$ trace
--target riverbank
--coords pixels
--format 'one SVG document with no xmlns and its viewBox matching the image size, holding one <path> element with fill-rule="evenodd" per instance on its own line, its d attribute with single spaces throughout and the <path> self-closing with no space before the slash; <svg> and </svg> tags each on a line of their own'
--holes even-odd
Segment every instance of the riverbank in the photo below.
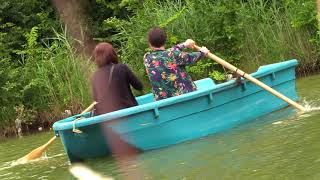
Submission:
<svg viewBox="0 0 320 180">
<path fill-rule="evenodd" d="M 52 129 L 52 126 L 54 122 L 44 120 L 42 123 L 37 123 L 37 121 L 36 121 L 32 124 L 30 124 L 22 123 L 21 128 L 20 130 L 14 126 L 15 127 L 4 127 L 0 129 L 1 134 L 0 135 L 0 141 L 5 139 L 6 138 L 16 137 L 17 138 L 24 136 L 27 136 L 36 133 L 46 131 L 48 131 Z M 31 121 L 33 120 L 28 120 Z"/>
<path fill-rule="evenodd" d="M 50 131 L 54 122 L 62 119 L 67 117 L 69 116 L 61 112 L 62 115 L 58 117 L 55 118 L 57 119 L 41 119 L 41 121 L 37 120 L 38 121 L 33 121 L 32 119 L 28 120 L 29 124 L 25 123 L 22 123 L 21 126 L 22 134 L 23 136 L 46 131 Z M 11 127 L 7 127 L 0 129 L 1 134 L 0 135 L 0 140 L 5 140 L 3 139 L 10 138 L 19 137 L 18 133 L 18 129 L 14 126 L 9 126 Z M 297 80 L 297 82 L 303 81 L 303 79 L 311 78 L 320 76 L 319 73 L 315 73 L 316 72 L 315 70 L 314 74 L 309 74 L 309 76 L 308 77 L 304 76 L 306 74 L 299 74 Z M 300 97 L 301 102 L 303 98 L 304 97 Z M 81 111 L 82 110 L 78 110 L 80 114 Z M 30 122 L 34 122 L 32 123 L 30 125 Z M 303 87 L 298 87 L 301 88 L 305 88 Z M 50 116 L 53 117 L 54 115 Z"/>
</svg>

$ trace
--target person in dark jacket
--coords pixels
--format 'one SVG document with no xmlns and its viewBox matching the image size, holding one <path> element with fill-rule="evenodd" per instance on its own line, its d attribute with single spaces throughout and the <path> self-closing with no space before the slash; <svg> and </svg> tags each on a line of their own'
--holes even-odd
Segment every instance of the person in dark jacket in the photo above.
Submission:
<svg viewBox="0 0 320 180">
<path fill-rule="evenodd" d="M 130 86 L 131 86 L 137 90 L 143 90 L 143 85 L 130 69 L 129 69 L 127 65 L 118 63 L 118 57 L 114 49 L 111 44 L 107 43 L 99 43 L 95 48 L 93 54 L 95 62 L 98 68 L 94 73 L 92 81 L 93 95 L 94 99 L 97 103 L 95 107 L 94 115 L 98 115 L 122 109 L 127 108 L 138 105 L 136 100 L 132 93 Z M 125 173 L 127 168 L 122 165 L 122 159 L 128 159 L 132 158 L 134 160 L 137 153 L 139 153 L 139 149 L 137 149 L 126 142 L 123 141 L 120 135 L 111 128 L 111 127 L 104 123 L 101 124 L 101 129 L 104 134 L 105 143 L 109 145 L 113 154 L 117 161 L 120 169 L 123 169 Z"/>
<path fill-rule="evenodd" d="M 128 67 L 128 66 L 124 64 L 118 63 L 118 57 L 114 49 L 111 44 L 103 42 L 105 43 L 99 43 L 95 48 L 93 53 L 95 62 L 98 68 L 94 73 L 92 81 L 93 92 L 94 100 L 99 103 L 95 105 L 95 115 L 98 115 L 138 105 L 136 100 L 131 91 L 130 86 L 131 86 L 137 90 L 143 90 L 143 86 L 141 82 Z"/>
</svg>

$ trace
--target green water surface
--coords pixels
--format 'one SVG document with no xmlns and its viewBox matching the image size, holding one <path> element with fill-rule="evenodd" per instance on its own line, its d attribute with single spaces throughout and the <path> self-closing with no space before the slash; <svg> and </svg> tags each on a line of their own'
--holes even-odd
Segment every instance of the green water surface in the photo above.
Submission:
<svg viewBox="0 0 320 180">
<path fill-rule="evenodd" d="M 320 179 L 320 75 L 297 80 L 297 89 L 301 103 L 311 111 L 300 116 L 291 108 L 287 108 L 225 132 L 196 140 L 153 151 L 144 152 L 129 160 L 119 162 L 114 157 L 109 157 L 91 160 L 84 164 L 100 174 L 117 179 L 230 179 Z M 47 157 L 27 164 L 15 165 L 14 161 L 47 141 L 53 136 L 53 132 L 45 132 L 17 139 L 10 139 L 0 142 L 0 179 L 75 179 L 69 172 L 70 165 L 59 139 L 47 150 Z"/>
</svg>

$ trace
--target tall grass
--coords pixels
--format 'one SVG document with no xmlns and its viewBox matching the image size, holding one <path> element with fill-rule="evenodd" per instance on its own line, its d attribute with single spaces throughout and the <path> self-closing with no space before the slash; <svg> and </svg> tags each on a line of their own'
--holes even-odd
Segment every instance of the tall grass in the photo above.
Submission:
<svg viewBox="0 0 320 180">
<path fill-rule="evenodd" d="M 53 42 L 51 46 L 47 46 L 45 50 L 47 57 L 36 63 L 37 67 L 34 72 L 38 74 L 37 77 L 44 83 L 42 84 L 47 92 L 45 101 L 46 105 L 41 111 L 40 117 L 47 121 L 51 119 L 53 121 L 57 120 L 62 117 L 62 113 L 65 109 L 69 109 L 74 113 L 78 113 L 88 105 L 92 101 L 90 80 L 94 67 L 90 61 L 90 58 L 83 55 L 74 48 L 72 44 L 72 40 L 68 39 L 66 33 L 62 34 L 56 33 L 56 37 L 48 40 Z"/>
<path fill-rule="evenodd" d="M 238 14 L 240 20 L 243 24 L 242 30 L 244 32 L 243 45 L 240 52 L 242 56 L 241 66 L 248 71 L 255 71 L 260 65 L 273 63 L 294 58 L 299 60 L 300 64 L 298 72 L 301 74 L 308 74 L 312 69 L 317 68 L 318 61 L 317 48 L 311 41 L 315 37 L 316 31 L 315 27 L 311 28 L 307 26 L 301 26 L 299 21 L 303 21 L 307 22 L 306 18 L 311 18 L 311 22 L 315 16 L 309 16 L 305 15 L 299 19 L 295 19 L 295 14 L 303 14 L 300 12 L 309 9 L 311 14 L 315 12 L 315 3 L 309 2 L 298 3 L 294 4 L 283 1 L 272 0 L 268 1 L 258 0 L 249 0 L 242 3 Z M 297 6 L 304 6 L 301 4 L 309 4 L 302 10 L 297 8 Z"/>
<path fill-rule="evenodd" d="M 93 71 L 94 67 L 89 58 L 77 52 L 77 51 L 70 42 L 70 39 L 67 38 L 66 34 L 62 34 L 56 33 L 56 38 L 51 39 L 56 42 L 53 46 L 47 47 L 53 55 L 48 59 L 43 61 L 44 63 L 38 65 L 38 71 L 42 73 L 51 98 L 51 105 L 70 109 L 79 111 L 79 108 L 91 103 L 92 98 L 90 93 L 91 91 L 90 78 Z"/>
<path fill-rule="evenodd" d="M 229 0 L 209 1 L 211 0 L 179 0 L 171 1 L 167 0 L 161 1 L 150 0 L 144 2 L 143 8 L 138 9 L 135 15 L 130 18 L 128 22 L 118 24 L 120 33 L 113 38 L 122 40 L 121 48 L 122 59 L 138 72 L 141 76 L 146 77 L 142 61 L 143 54 L 148 51 L 148 46 L 146 36 L 149 29 L 153 26 L 160 26 L 164 27 L 168 34 L 168 46 L 184 41 L 186 39 L 191 38 L 195 40 L 197 44 L 207 46 L 212 52 L 233 64 L 237 66 L 241 66 L 244 70 L 251 72 L 256 70 L 259 66 L 294 58 L 298 59 L 300 63 L 299 70 L 300 74 L 308 73 L 310 67 L 317 68 L 319 63 L 317 50 L 319 49 L 318 45 L 314 42 L 318 41 L 317 36 L 316 9 L 315 1 L 310 0 L 304 1 L 300 0 L 296 1 L 292 0 L 249 0 L 245 1 Z M 206 77 L 214 70 L 225 71 L 220 66 L 207 59 L 201 62 L 196 66 L 188 69 L 196 79 Z"/>
<path fill-rule="evenodd" d="M 65 109 L 69 109 L 74 113 L 78 113 L 92 101 L 90 80 L 90 76 L 94 68 L 89 58 L 82 55 L 76 51 L 72 44 L 72 40 L 68 39 L 65 33 L 56 33 L 56 37 L 43 40 L 44 46 L 37 44 L 37 31 L 35 30 L 29 34 L 28 40 L 28 44 L 25 49 L 19 53 L 23 57 L 21 61 L 21 66 L 15 67 L 9 64 L 8 68 L 12 68 L 9 72 L 18 72 L 20 76 L 12 76 L 8 77 L 7 81 L 8 87 L 15 87 L 7 90 L 15 97 L 14 102 L 6 101 L 1 101 L 3 106 L 7 111 L 1 111 L 0 120 L 0 130 L 4 133 L 12 133 L 12 127 L 15 126 L 14 122 L 17 117 L 23 121 L 24 126 L 28 126 L 29 129 L 36 128 L 32 126 L 50 126 L 51 123 L 62 118 Z"/>
</svg>

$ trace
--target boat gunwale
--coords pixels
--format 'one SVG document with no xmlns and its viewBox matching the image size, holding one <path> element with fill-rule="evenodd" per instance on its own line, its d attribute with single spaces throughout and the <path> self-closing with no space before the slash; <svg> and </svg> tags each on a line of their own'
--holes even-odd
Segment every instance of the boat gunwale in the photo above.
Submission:
<svg viewBox="0 0 320 180">
<path fill-rule="evenodd" d="M 216 108 L 227 104 L 230 103 L 235 100 L 240 100 L 247 97 L 249 95 L 241 97 L 240 97 L 231 101 L 225 102 L 215 106 L 202 109 L 201 111 L 193 112 L 189 114 L 184 115 L 179 117 L 173 118 L 162 123 L 167 123 L 171 121 L 172 121 L 185 117 L 201 112 L 207 111 L 213 108 Z M 124 135 L 135 132 L 141 130 L 139 129 L 134 129 L 136 130 L 131 130 L 127 132 L 123 132 L 120 134 Z M 281 85 L 290 81 L 292 80 L 287 80 L 289 81 L 285 81 L 281 83 L 277 84 L 278 85 L 276 86 Z M 261 90 L 254 92 L 251 94 L 250 95 L 256 94 L 261 92 L 262 90 L 261 88 Z M 160 124 L 149 124 L 151 125 L 147 127 L 149 127 L 156 126 Z M 283 107 L 281 105 L 281 108 L 283 108 L 287 107 L 288 105 L 289 104 L 285 105 L 284 103 Z M 257 118 L 265 115 L 266 114 L 261 114 L 263 115 L 257 116 Z M 278 109 L 274 110 L 271 112 L 276 111 L 280 109 Z M 291 100 L 295 100 L 297 99 L 293 99 Z"/>
</svg>

